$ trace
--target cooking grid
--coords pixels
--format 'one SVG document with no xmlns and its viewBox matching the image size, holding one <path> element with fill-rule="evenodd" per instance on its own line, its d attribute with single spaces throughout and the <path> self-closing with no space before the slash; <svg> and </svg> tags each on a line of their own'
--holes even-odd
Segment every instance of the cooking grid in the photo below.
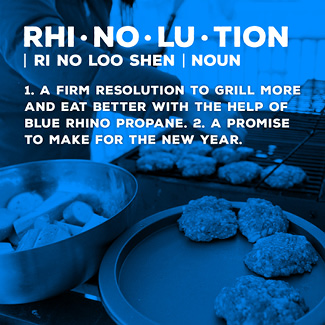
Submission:
<svg viewBox="0 0 325 325">
<path fill-rule="evenodd" d="M 321 199 L 322 195 L 322 187 L 324 178 L 325 164 L 325 150 L 320 150 L 320 146 L 304 146 L 296 152 L 294 156 L 288 159 L 287 164 L 302 167 L 309 177 L 304 184 L 285 190 L 281 190 L 271 189 L 267 184 L 263 184 L 259 187 L 261 188 L 279 192 L 285 195 L 296 196 L 306 198 Z M 282 159 L 288 152 L 289 148 L 288 144 L 272 142 L 277 146 L 276 153 L 272 156 L 268 156 L 268 158 L 264 158 L 252 157 L 247 160 L 257 163 L 264 168 L 274 164 L 274 159 Z M 185 179 L 176 168 L 170 171 L 162 171 L 148 172 L 147 174 L 163 177 L 169 177 L 183 179 Z M 225 184 L 229 184 L 229 183 L 219 178 L 216 173 L 210 176 L 203 176 L 199 178 L 186 178 L 201 182 L 213 182 Z M 268 146 L 269 142 L 265 138 L 252 141 L 247 141 L 247 145 L 253 147 L 258 150 L 265 150 Z M 134 161 L 134 165 L 135 167 L 135 162 L 139 157 L 137 152 L 135 152 L 126 157 L 126 159 Z M 258 183 L 258 181 L 252 181 L 254 182 L 237 185 L 235 186 L 248 187 L 255 187 Z M 136 172 L 144 175 L 144 172 L 138 171 Z"/>
<path fill-rule="evenodd" d="M 306 82 L 301 88 L 301 94 L 298 96 L 293 96 L 290 100 L 288 106 L 288 110 L 292 112 L 304 113 L 313 114 L 319 114 L 323 108 L 325 104 L 325 81 L 321 80 L 311 79 L 306 81 Z"/>
<path fill-rule="evenodd" d="M 279 112 L 275 114 L 270 112 L 247 113 L 243 114 L 244 118 L 256 117 L 263 118 L 289 118 L 291 126 L 287 129 L 249 129 L 248 135 L 245 142 L 245 146 L 251 147 L 263 154 L 268 152 L 269 145 L 275 145 L 276 149 L 273 155 L 269 155 L 265 158 L 261 158 L 254 156 L 247 159 L 257 163 L 264 168 L 268 166 L 276 164 L 275 161 L 281 162 L 298 144 L 301 144 L 311 131 L 315 130 L 315 132 L 293 155 L 289 157 L 285 164 L 301 167 L 307 174 L 307 180 L 302 184 L 289 189 L 273 189 L 264 183 L 259 185 L 259 179 L 247 184 L 235 185 L 244 188 L 258 187 L 264 190 L 275 191 L 283 195 L 325 201 L 325 114 L 322 114 L 325 104 L 325 81 L 317 80 L 308 80 L 301 88 L 301 95 L 292 97 L 289 102 L 289 108 L 290 112 Z M 136 161 L 139 157 L 137 148 L 117 160 L 118 164 L 135 170 Z M 164 171 L 148 172 L 148 174 L 163 177 L 184 178 L 175 167 L 172 171 Z M 216 173 L 210 176 L 205 176 L 198 178 L 190 178 L 190 180 L 202 182 L 214 182 L 224 184 L 230 184 L 219 178 Z M 184 130 L 171 131 L 172 134 L 194 134 L 198 137 L 199 131 L 189 128 Z M 136 173 L 144 173 L 137 170 Z M 124 161 L 128 161 L 126 165 Z"/>
<path fill-rule="evenodd" d="M 308 177 L 307 181 L 300 185 L 289 189 L 273 189 L 264 183 L 259 186 L 260 189 L 276 192 L 284 195 L 316 200 L 325 200 L 325 196 L 323 192 L 325 169 L 325 128 L 322 129 L 322 125 L 325 125 L 325 117 L 322 115 L 319 129 L 314 136 L 305 144 L 301 147 L 287 160 L 286 164 L 292 165 L 300 167 L 307 173 Z M 298 113 L 279 113 L 278 117 L 289 117 L 293 122 L 293 126 L 289 129 L 270 129 L 250 129 L 244 145 L 266 154 L 270 145 L 275 145 L 276 149 L 273 155 L 269 155 L 265 158 L 251 157 L 247 160 L 255 162 L 264 168 L 275 164 L 274 160 L 282 159 L 304 139 L 313 128 L 317 117 Z M 115 161 L 123 167 L 128 168 L 140 174 L 146 174 L 135 169 L 136 161 L 139 157 L 137 148 Z M 180 179 L 185 179 L 175 167 L 172 171 L 162 171 L 148 172 L 147 174 L 156 176 Z M 197 178 L 186 178 L 192 181 L 201 182 L 212 182 L 224 184 L 230 184 L 219 178 L 216 173 L 210 176 L 205 176 Z M 186 130 L 171 131 L 172 134 L 198 134 L 197 130 L 186 129 Z M 258 186 L 258 180 L 252 181 L 254 182 L 237 185 L 244 189 Z M 274 116 L 268 113 L 260 114 L 267 117 Z"/>
<path fill-rule="evenodd" d="M 321 146 L 313 145 L 304 145 L 296 151 L 297 152 L 286 161 L 286 164 L 301 167 L 308 175 L 307 181 L 303 184 L 286 190 L 280 190 L 284 194 L 290 194 L 296 196 L 300 196 L 305 198 L 310 197 L 317 199 L 321 199 L 325 167 L 325 150 Z M 295 147 L 295 144 L 282 143 L 283 142 L 272 143 L 277 146 L 276 153 L 266 159 L 254 157 L 250 158 L 249 160 L 253 161 L 265 168 L 270 165 L 273 165 L 275 159 L 283 159 L 288 153 L 291 150 Z M 247 145 L 261 150 L 269 145 L 268 144 L 267 139 L 255 139 L 252 141 L 248 140 Z M 269 188 L 266 184 L 262 184 L 260 188 Z"/>
</svg>

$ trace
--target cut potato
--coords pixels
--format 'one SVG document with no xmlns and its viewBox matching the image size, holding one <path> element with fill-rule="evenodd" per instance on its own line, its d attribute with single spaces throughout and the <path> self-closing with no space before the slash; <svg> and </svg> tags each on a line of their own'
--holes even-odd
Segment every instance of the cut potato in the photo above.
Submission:
<svg viewBox="0 0 325 325">
<path fill-rule="evenodd" d="M 34 222 L 34 229 L 41 229 L 43 228 L 49 224 L 50 224 L 50 219 L 48 215 L 44 215 L 37 217 Z"/>
<path fill-rule="evenodd" d="M 22 238 L 19 243 L 18 247 L 17 247 L 16 251 L 21 251 L 31 249 L 33 248 L 37 238 L 40 232 L 40 229 L 31 229 L 26 232 L 26 233 Z"/>
<path fill-rule="evenodd" d="M 26 215 L 20 218 L 14 223 L 14 227 L 18 236 L 22 235 L 28 230 L 33 227 L 35 220 L 39 217 L 44 215 L 48 216 L 51 222 L 62 219 L 62 212 L 64 208 L 78 197 L 79 193 L 65 192 L 57 191 L 47 199 L 37 208 Z"/>
<path fill-rule="evenodd" d="M 107 221 L 107 219 L 101 216 L 94 214 L 93 215 L 89 221 L 85 224 L 82 231 L 84 232 L 101 224 L 106 221 Z"/>
<path fill-rule="evenodd" d="M 63 217 L 66 222 L 72 225 L 80 226 L 84 226 L 91 218 L 94 214 L 93 210 L 91 206 L 81 201 L 76 201 L 72 203 L 63 211 Z"/>
<path fill-rule="evenodd" d="M 17 247 L 19 245 L 20 239 L 16 233 L 15 230 L 13 230 L 8 238 L 8 239 L 13 246 Z"/>
<path fill-rule="evenodd" d="M 0 254 L 9 253 L 15 252 L 14 251 L 14 250 L 11 244 L 6 242 L 1 242 L 0 245 Z"/>
<path fill-rule="evenodd" d="M 42 197 L 35 192 L 24 192 L 13 197 L 9 202 L 6 208 L 0 208 L 0 241 L 7 239 L 11 242 L 0 243 L 0 254 L 3 252 L 13 252 L 15 247 L 18 252 L 51 244 L 81 233 L 99 225 L 108 219 L 94 213 L 93 207 L 87 203 L 82 201 L 82 196 L 78 193 L 57 191 L 44 201 Z"/>
<path fill-rule="evenodd" d="M 35 192 L 25 192 L 17 195 L 12 198 L 9 202 L 7 206 L 8 210 L 15 212 L 20 216 L 26 215 L 28 213 L 34 210 L 43 203 L 43 199 L 40 195 Z"/>
<path fill-rule="evenodd" d="M 14 221 L 18 218 L 18 214 L 5 208 L 0 208 L 0 241 L 2 241 L 9 237 L 11 233 L 13 230 L 13 225 Z"/>
<path fill-rule="evenodd" d="M 62 221 L 55 221 L 55 224 L 67 231 L 73 236 L 78 234 L 81 233 L 83 228 L 79 226 L 69 224 Z"/>
<path fill-rule="evenodd" d="M 51 244 L 68 238 L 71 237 L 69 232 L 56 225 L 52 224 L 50 224 L 46 226 L 40 231 L 35 243 L 34 248 L 43 246 Z"/>
</svg>

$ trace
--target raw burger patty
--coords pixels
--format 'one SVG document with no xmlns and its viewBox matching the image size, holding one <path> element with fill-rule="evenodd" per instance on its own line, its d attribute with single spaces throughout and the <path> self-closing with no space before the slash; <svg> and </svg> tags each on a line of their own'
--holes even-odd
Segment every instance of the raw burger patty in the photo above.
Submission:
<svg viewBox="0 0 325 325">
<path fill-rule="evenodd" d="M 299 167 L 287 165 L 282 165 L 272 173 L 269 177 L 263 181 L 273 188 L 282 188 L 286 189 L 294 186 L 294 185 L 302 183 L 306 177 L 306 173 Z M 263 178 L 273 170 L 276 166 L 275 164 L 264 169 L 261 173 L 261 177 Z"/>
<path fill-rule="evenodd" d="M 177 168 L 181 171 L 183 176 L 186 177 L 194 177 L 213 174 L 216 170 L 216 162 L 213 158 L 209 157 L 205 157 L 200 155 L 193 154 L 189 154 L 187 155 L 182 157 L 176 162 Z"/>
<path fill-rule="evenodd" d="M 237 222 L 235 213 L 231 210 L 232 206 L 229 202 L 223 199 L 218 199 L 212 196 L 205 196 L 199 199 L 190 201 L 188 205 L 184 207 L 183 213 L 180 219 L 178 219 L 179 229 L 185 233 L 185 236 L 194 241 L 199 241 L 208 242 L 214 239 L 223 239 L 231 237 L 235 235 L 237 231 Z"/>
<path fill-rule="evenodd" d="M 137 169 L 145 172 L 149 171 L 168 170 L 172 169 L 176 161 L 177 157 L 174 155 L 170 153 L 164 152 L 155 152 L 157 153 L 147 154 L 141 157 L 137 160 Z"/>
<path fill-rule="evenodd" d="M 234 162 L 240 161 L 241 160 L 245 160 L 250 156 L 254 154 L 254 150 L 253 148 L 245 147 L 239 147 L 235 149 L 231 146 L 225 146 L 216 149 L 212 152 L 212 156 L 216 159 L 218 163 L 228 164 Z"/>
<path fill-rule="evenodd" d="M 150 154 L 154 154 L 162 152 L 172 153 L 172 151 L 176 145 L 168 144 L 163 144 L 161 143 L 163 142 L 159 141 L 154 144 L 146 144 L 140 145 L 139 149 L 139 153 L 140 157 Z"/>
<path fill-rule="evenodd" d="M 247 238 L 249 242 L 254 242 L 259 239 L 273 234 L 279 232 L 287 232 L 288 227 L 289 223 L 286 216 L 282 210 L 279 206 L 274 206 L 271 202 L 261 199 L 250 198 L 244 206 L 239 210 L 238 217 L 239 230 Z"/>
<path fill-rule="evenodd" d="M 199 155 L 204 156 L 212 151 L 212 147 L 208 144 L 204 144 L 200 141 L 194 141 L 190 144 L 178 144 L 180 145 L 172 144 L 163 144 L 160 140 L 153 145 L 146 144 L 139 146 L 139 154 L 141 157 L 148 154 L 153 154 L 159 152 L 165 152 L 174 154 L 180 157 L 181 156 L 189 154 L 195 154 Z"/>
<path fill-rule="evenodd" d="M 254 245 L 252 251 L 247 254 L 244 259 L 246 266 L 252 271 L 267 278 L 281 276 L 289 276 L 292 274 L 303 273 L 307 271 L 311 272 L 313 263 L 314 264 L 318 261 L 318 256 L 313 246 L 309 243 L 305 237 L 286 233 L 279 233 L 263 238 L 257 241 Z"/>
<path fill-rule="evenodd" d="M 251 181 L 259 176 L 262 169 L 258 164 L 251 162 L 247 161 L 243 161 L 241 162 L 236 162 L 228 164 L 219 168 L 218 173 L 219 178 L 224 179 L 233 184 L 241 184 L 247 182 L 251 182 Z"/>
<path fill-rule="evenodd" d="M 238 161 L 241 159 L 241 154 L 231 147 L 227 146 L 226 146 L 219 148 L 215 149 L 212 153 L 212 157 L 216 159 L 218 163 L 227 164 Z"/>
<path fill-rule="evenodd" d="M 194 154 L 202 156 L 206 156 L 208 154 L 212 151 L 212 147 L 208 144 L 204 144 L 200 141 L 194 141 L 190 144 L 186 144 L 174 145 L 172 152 L 173 153 L 179 156 L 187 155 L 190 154 Z"/>
<path fill-rule="evenodd" d="M 253 148 L 245 147 L 238 147 L 236 150 L 236 152 L 240 154 L 240 160 L 244 160 L 253 155 L 255 151 Z"/>
<path fill-rule="evenodd" d="M 223 288 L 215 300 L 215 311 L 217 316 L 225 319 L 228 325 L 250 324 L 259 325 L 284 324 L 294 324 L 294 322 L 305 314 L 308 310 L 303 298 L 298 290 L 290 286 L 287 282 L 278 280 L 266 280 L 262 278 L 251 275 L 238 278 L 234 286 Z"/>
</svg>

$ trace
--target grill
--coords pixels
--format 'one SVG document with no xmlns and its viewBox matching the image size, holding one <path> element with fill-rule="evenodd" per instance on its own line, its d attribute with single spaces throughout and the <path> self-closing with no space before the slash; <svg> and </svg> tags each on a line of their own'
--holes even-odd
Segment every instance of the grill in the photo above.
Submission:
<svg viewBox="0 0 325 325">
<path fill-rule="evenodd" d="M 240 185 L 232 185 L 221 179 L 216 174 L 209 176 L 197 178 L 184 178 L 176 168 L 167 172 L 160 171 L 148 173 L 143 173 L 136 170 L 136 161 L 139 157 L 137 149 L 132 150 L 114 162 L 136 174 L 140 183 L 139 179 L 151 190 L 144 190 L 144 196 L 151 200 L 156 200 L 159 208 L 166 208 L 166 201 L 162 206 L 161 200 L 176 201 L 174 197 L 178 197 L 176 204 L 184 204 L 186 199 L 192 199 L 196 195 L 212 195 L 221 196 L 233 200 L 242 200 L 244 196 L 249 197 L 259 196 L 270 200 L 281 207 L 306 218 L 313 222 L 325 230 L 324 214 L 325 202 L 325 116 L 319 112 L 303 112 L 298 110 L 294 112 L 280 112 L 276 114 L 270 112 L 244 113 L 244 118 L 254 117 L 263 118 L 290 118 L 290 129 L 250 129 L 244 146 L 252 147 L 261 153 L 267 154 L 269 145 L 277 146 L 273 155 L 265 155 L 265 158 L 251 157 L 247 160 L 255 162 L 264 168 L 282 160 L 294 149 L 304 141 L 317 124 L 317 129 L 311 137 L 292 155 L 288 159 L 285 164 L 301 167 L 307 174 L 307 179 L 303 184 L 287 189 L 273 189 L 264 183 L 260 184 L 258 180 Z M 305 106 L 313 104 L 312 91 L 310 97 L 304 96 L 305 102 L 301 99 L 289 102 Z M 180 130 L 172 130 L 172 134 L 198 134 L 197 130 L 188 128 Z M 312 85 L 319 87 L 320 82 L 308 81 L 302 88 Z M 151 192 L 157 190 L 157 198 L 153 197 Z M 150 202 L 146 207 L 150 210 L 154 203 Z M 177 191 L 184 191 L 181 196 Z M 321 218 L 316 220 L 317 216 Z M 164 190 L 166 193 L 161 194 Z"/>
<path fill-rule="evenodd" d="M 279 192 L 283 195 L 307 198 L 315 200 L 325 200 L 323 193 L 323 187 L 325 167 L 325 117 L 322 117 L 321 123 L 324 124 L 324 130 L 318 132 L 304 145 L 299 149 L 285 163 L 300 167 L 307 173 L 308 177 L 305 183 L 299 186 L 284 190 L 271 189 L 268 185 L 263 183 L 259 187 L 265 190 Z M 252 129 L 249 134 L 246 140 L 245 145 L 267 154 L 269 145 L 275 145 L 276 147 L 274 154 L 266 158 L 250 157 L 248 160 L 255 162 L 264 168 L 275 164 L 274 160 L 280 159 L 281 160 L 305 138 L 307 134 L 306 130 L 312 130 L 315 119 L 306 119 L 304 115 L 297 113 L 281 113 L 277 117 L 289 117 L 293 122 L 289 129 L 270 130 Z M 114 162 L 136 173 L 141 174 L 145 173 L 136 170 L 136 161 L 139 157 L 138 152 L 136 148 Z M 151 175 L 156 176 L 180 179 L 185 179 L 176 168 L 170 171 L 158 171 L 147 173 Z M 197 178 L 187 178 L 188 180 L 196 182 L 204 182 L 225 184 L 229 184 L 214 174 L 214 175 Z M 244 187 L 254 187 L 258 186 L 258 181 L 235 186 Z M 186 129 L 188 134 L 198 133 L 198 131 Z M 262 115 L 271 116 L 267 112 Z M 170 133 L 176 134 L 174 131 Z M 177 134 L 181 134 L 178 130 Z"/>
</svg>

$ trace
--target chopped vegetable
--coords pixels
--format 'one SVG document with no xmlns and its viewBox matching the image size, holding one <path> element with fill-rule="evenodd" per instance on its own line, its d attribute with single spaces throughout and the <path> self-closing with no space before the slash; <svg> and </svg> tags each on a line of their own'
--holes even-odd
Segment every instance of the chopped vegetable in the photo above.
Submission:
<svg viewBox="0 0 325 325">
<path fill-rule="evenodd" d="M 18 247 L 17 247 L 16 251 L 21 251 L 31 249 L 33 248 L 37 238 L 40 232 L 40 229 L 31 229 L 26 232 L 26 233 L 22 238 L 19 243 Z"/>
<path fill-rule="evenodd" d="M 16 213 L 5 208 L 0 208 L 0 241 L 4 240 L 4 239 L 8 238 L 13 230 L 13 225 L 14 221 L 18 218 L 18 215 Z"/>
<path fill-rule="evenodd" d="M 50 244 L 69 238 L 70 236 L 69 232 L 68 232 L 54 224 L 50 224 L 46 226 L 40 231 L 35 243 L 34 248 L 44 246 Z"/>
<path fill-rule="evenodd" d="M 91 218 L 94 214 L 93 210 L 91 206 L 81 201 L 76 201 L 72 203 L 63 211 L 63 217 L 66 222 L 70 224 L 80 226 L 84 226 Z"/>
<path fill-rule="evenodd" d="M 13 246 L 17 247 L 19 243 L 20 239 L 14 230 L 13 230 L 8 238 L 8 239 Z"/>
<path fill-rule="evenodd" d="M 0 245 L 0 254 L 9 253 L 15 252 L 14 251 L 14 250 L 11 244 L 6 242 L 1 242 Z"/>
<path fill-rule="evenodd" d="M 34 210 L 42 204 L 44 200 L 43 199 L 38 193 L 34 192 L 25 192 L 12 197 L 7 206 L 8 210 L 15 212 L 20 216 L 26 215 L 28 213 Z"/>
<path fill-rule="evenodd" d="M 14 223 L 14 227 L 18 236 L 20 236 L 25 233 L 28 229 L 32 228 L 35 220 L 39 217 L 43 215 L 48 215 L 51 222 L 62 219 L 62 212 L 64 208 L 78 197 L 78 193 L 66 192 L 57 191 L 47 199 L 37 208 L 31 212 L 24 216 L 20 218 Z"/>
<path fill-rule="evenodd" d="M 62 221 L 55 221 L 55 224 L 60 227 L 67 231 L 73 236 L 78 234 L 81 233 L 83 228 L 79 226 L 69 224 Z"/>
<path fill-rule="evenodd" d="M 82 231 L 84 232 L 101 224 L 106 221 L 107 221 L 107 219 L 101 216 L 94 214 L 93 215 L 89 221 L 85 224 Z"/>
<path fill-rule="evenodd" d="M 43 228 L 49 224 L 50 224 L 50 219 L 48 215 L 44 215 L 37 217 L 34 222 L 34 229 L 41 229 Z"/>
<path fill-rule="evenodd" d="M 0 253 L 17 251 L 22 251 L 47 245 L 63 240 L 86 231 L 101 224 L 108 219 L 96 214 L 93 209 L 93 204 L 88 205 L 89 196 L 83 198 L 81 194 L 74 192 L 57 191 L 45 200 L 37 192 L 25 192 L 17 195 L 10 199 L 7 208 L 0 208 L 0 242 L 8 238 L 9 242 L 0 243 Z M 100 199 L 96 195 L 96 200 L 91 199 L 96 202 Z"/>
</svg>

